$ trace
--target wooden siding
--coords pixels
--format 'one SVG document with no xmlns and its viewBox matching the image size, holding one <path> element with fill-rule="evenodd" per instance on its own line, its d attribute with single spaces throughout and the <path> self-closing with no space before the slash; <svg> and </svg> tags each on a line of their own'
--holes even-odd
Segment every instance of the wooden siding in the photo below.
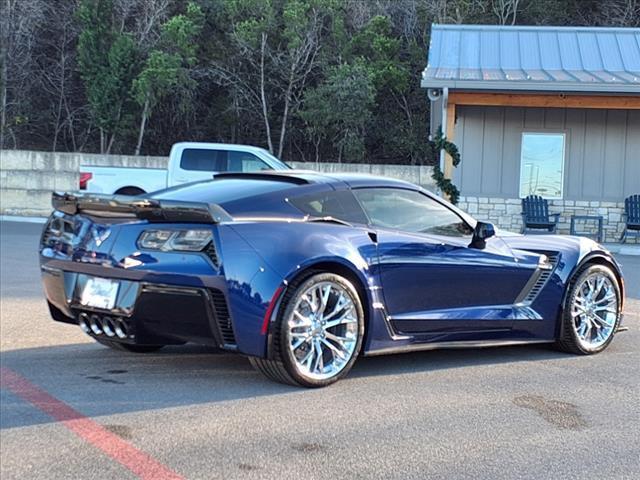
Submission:
<svg viewBox="0 0 640 480">
<path fill-rule="evenodd" d="M 463 195 L 488 196 L 508 198 L 517 198 L 519 194 L 519 185 L 521 142 L 522 133 L 526 131 L 539 131 L 560 132 L 566 134 L 564 177 L 564 200 L 586 200 L 619 201 L 629 195 L 640 192 L 640 110 L 620 110 L 458 106 L 455 139 L 461 153 L 462 160 L 454 175 L 454 181 L 460 188 Z"/>
</svg>

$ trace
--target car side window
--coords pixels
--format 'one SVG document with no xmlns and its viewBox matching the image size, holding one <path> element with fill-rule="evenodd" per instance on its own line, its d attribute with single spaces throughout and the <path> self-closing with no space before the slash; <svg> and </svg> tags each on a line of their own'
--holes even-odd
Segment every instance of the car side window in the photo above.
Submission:
<svg viewBox="0 0 640 480">
<path fill-rule="evenodd" d="M 316 217 L 324 217 L 329 216 L 349 223 L 368 224 L 367 218 L 362 209 L 351 192 L 347 190 L 336 190 L 338 191 L 321 192 L 289 199 L 289 202 L 305 214 Z"/>
<path fill-rule="evenodd" d="M 180 163 L 181 170 L 216 172 L 223 172 L 227 171 L 227 151 L 204 149 L 188 149 L 183 150 Z"/>
<path fill-rule="evenodd" d="M 410 190 L 394 188 L 365 188 L 353 190 L 354 194 L 362 206 L 372 225 L 415 233 L 423 233 L 446 236 L 461 237 L 471 235 L 474 231 L 463 219 L 454 212 L 435 200 L 419 192 Z"/>
<path fill-rule="evenodd" d="M 263 170 L 272 170 L 272 168 L 254 154 L 248 152 L 234 151 L 228 151 L 228 172 L 257 172 Z"/>
</svg>

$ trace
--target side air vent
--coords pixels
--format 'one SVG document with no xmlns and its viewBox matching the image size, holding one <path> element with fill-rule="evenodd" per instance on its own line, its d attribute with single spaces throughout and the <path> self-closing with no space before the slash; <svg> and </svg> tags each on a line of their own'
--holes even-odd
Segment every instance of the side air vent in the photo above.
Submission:
<svg viewBox="0 0 640 480">
<path fill-rule="evenodd" d="M 527 284 L 521 293 L 516 303 L 525 303 L 530 304 L 535 300 L 542 290 L 553 273 L 557 265 L 560 256 L 556 253 L 545 253 L 547 260 L 546 262 L 541 264 L 531 281 Z"/>
<path fill-rule="evenodd" d="M 236 347 L 236 341 L 232 323 L 230 317 L 226 300 L 223 293 L 221 291 L 214 289 L 210 290 L 216 320 L 223 344 L 228 347 Z"/>
<path fill-rule="evenodd" d="M 216 267 L 220 267 L 219 259 L 215 245 L 213 241 L 209 243 L 209 245 L 205 248 L 204 252 L 209 258 Z"/>
</svg>

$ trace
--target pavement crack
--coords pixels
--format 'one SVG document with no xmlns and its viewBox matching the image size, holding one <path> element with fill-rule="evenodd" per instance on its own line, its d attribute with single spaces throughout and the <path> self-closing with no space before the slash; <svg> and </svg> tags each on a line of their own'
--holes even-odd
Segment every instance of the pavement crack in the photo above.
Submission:
<svg viewBox="0 0 640 480">
<path fill-rule="evenodd" d="M 85 377 L 85 378 L 93 380 L 100 381 L 104 383 L 115 384 L 123 385 L 127 383 L 125 382 L 119 381 L 108 378 L 104 378 L 100 376 L 92 375 L 90 375 Z"/>
<path fill-rule="evenodd" d="M 326 448 L 324 445 L 317 443 L 302 442 L 304 443 L 294 444 L 291 447 L 295 450 L 302 453 L 315 453 L 324 451 Z"/>
</svg>

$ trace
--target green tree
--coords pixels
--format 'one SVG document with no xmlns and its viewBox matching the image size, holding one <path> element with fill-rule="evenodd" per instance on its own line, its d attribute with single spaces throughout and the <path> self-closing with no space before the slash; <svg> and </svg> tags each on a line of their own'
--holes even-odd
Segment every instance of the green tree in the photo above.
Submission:
<svg viewBox="0 0 640 480">
<path fill-rule="evenodd" d="M 230 55 L 215 63 L 214 73 L 219 82 L 231 89 L 244 106 L 245 112 L 260 112 L 268 149 L 281 157 L 286 143 L 289 122 L 298 110 L 305 90 L 313 78 L 313 72 L 318 66 L 318 58 L 326 25 L 341 2 L 334 0 L 225 0 L 225 13 L 229 23 Z M 272 133 L 279 123 L 278 141 L 275 145 Z"/>
<path fill-rule="evenodd" d="M 330 137 L 333 144 L 338 149 L 338 161 L 344 160 L 359 162 L 363 160 L 365 149 L 364 141 L 366 128 L 372 117 L 372 110 L 375 104 L 375 94 L 374 81 L 368 68 L 359 61 L 352 65 L 344 64 L 334 68 L 326 81 L 318 87 L 309 91 L 305 97 L 304 108 L 300 113 L 301 118 L 308 124 L 311 131 L 318 137 Z"/>
<path fill-rule="evenodd" d="M 163 24 L 161 30 L 161 37 L 158 48 L 151 51 L 141 71 L 133 83 L 133 93 L 136 100 L 142 108 L 138 139 L 135 151 L 136 156 L 140 154 L 147 121 L 156 105 L 170 93 L 178 89 L 183 90 L 192 90 L 196 84 L 189 74 L 189 70 L 196 62 L 197 44 L 195 40 L 202 28 L 203 18 L 202 11 L 199 6 L 193 3 L 188 3 L 186 14 L 176 15 Z"/>
<path fill-rule="evenodd" d="M 113 15 L 113 5 L 111 0 L 83 0 L 78 9 L 77 15 L 82 27 L 78 43 L 78 64 L 82 80 L 84 81 L 87 99 L 93 120 L 100 130 L 100 153 L 110 153 L 117 135 L 123 131 L 130 121 L 133 105 L 131 93 L 132 83 L 139 69 L 139 54 L 135 44 L 130 35 L 118 31 L 111 22 Z"/>
<path fill-rule="evenodd" d="M 424 58 L 424 48 L 414 39 L 407 40 L 396 34 L 390 17 L 383 15 L 375 15 L 345 44 L 344 57 L 352 61 L 359 61 L 367 67 L 375 88 L 376 105 L 372 113 L 374 120 L 367 132 L 366 144 L 369 155 L 385 158 L 408 158 L 413 163 L 422 163 L 429 155 L 426 139 L 426 114 L 427 102 L 419 83 L 419 76 L 414 74 L 423 68 Z"/>
</svg>

